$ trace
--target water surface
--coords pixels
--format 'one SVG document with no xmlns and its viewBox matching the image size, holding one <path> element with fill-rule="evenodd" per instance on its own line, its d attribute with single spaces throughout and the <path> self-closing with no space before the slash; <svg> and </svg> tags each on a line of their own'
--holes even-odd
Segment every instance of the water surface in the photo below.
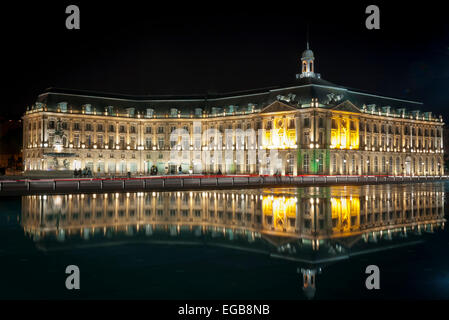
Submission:
<svg viewBox="0 0 449 320">
<path fill-rule="evenodd" d="M 0 199 L 0 299 L 103 299 L 108 298 L 177 299 L 449 299 L 449 259 L 446 253 L 449 247 L 448 233 L 445 229 L 445 195 L 449 187 L 448 183 L 434 183 L 361 186 L 346 186 L 176 192 L 152 192 L 25 196 Z M 65 267 L 76 264 L 81 270 L 81 290 L 70 291 L 65 288 Z M 381 273 L 381 290 L 367 290 L 365 286 L 365 268 L 373 264 L 379 266 Z"/>
</svg>

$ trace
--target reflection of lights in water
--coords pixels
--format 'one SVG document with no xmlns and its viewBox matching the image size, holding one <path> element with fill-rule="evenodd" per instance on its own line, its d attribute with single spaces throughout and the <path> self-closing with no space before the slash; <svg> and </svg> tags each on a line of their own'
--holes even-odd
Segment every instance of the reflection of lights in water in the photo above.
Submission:
<svg viewBox="0 0 449 320">
<path fill-rule="evenodd" d="M 53 198 L 54 204 L 55 206 L 60 207 L 62 203 L 62 197 L 60 196 L 54 196 Z"/>
<path fill-rule="evenodd" d="M 281 228 L 281 229 L 285 227 L 286 218 L 296 218 L 296 202 L 294 197 L 284 198 L 286 196 L 280 197 L 267 196 L 263 198 L 262 204 L 263 216 L 273 216 L 274 228 Z"/>
<path fill-rule="evenodd" d="M 373 219 L 367 219 L 375 200 L 380 204 L 387 198 L 404 205 L 403 212 L 415 204 L 410 202 L 406 206 L 405 199 L 412 193 L 387 189 L 390 194 L 382 197 L 377 188 L 369 189 L 369 196 L 354 187 L 333 187 L 328 194 L 320 188 L 306 188 L 304 193 L 285 189 L 264 189 L 260 195 L 257 191 L 249 190 L 247 196 L 242 191 L 216 192 L 191 191 L 187 194 L 183 192 L 151 193 L 143 192 L 129 193 L 128 201 L 124 194 L 117 194 L 118 201 L 103 201 L 103 196 L 90 194 L 62 196 L 58 195 L 28 196 L 24 197 L 23 211 L 28 216 L 23 216 L 22 223 L 25 231 L 35 239 L 35 234 L 40 234 L 42 238 L 63 236 L 58 230 L 65 230 L 65 238 L 78 235 L 86 240 L 96 238 L 99 230 L 107 238 L 127 231 L 129 236 L 146 235 L 159 234 L 162 230 L 176 238 L 189 233 L 201 237 L 213 231 L 216 238 L 221 230 L 226 239 L 246 240 L 247 244 L 261 237 L 281 249 L 282 254 L 293 255 L 297 251 L 287 243 L 300 237 L 301 243 L 321 252 L 326 247 L 328 239 L 360 234 L 366 242 L 380 241 L 395 238 L 408 231 L 409 237 L 415 235 L 414 230 L 436 229 L 443 223 L 429 223 L 441 218 L 444 199 L 437 193 L 415 193 L 417 201 L 431 197 L 434 201 L 424 201 L 423 205 L 438 209 L 422 221 L 414 216 L 406 221 L 397 221 L 395 214 L 392 219 L 388 214 L 376 224 L 376 228 L 372 227 Z M 167 197 L 179 198 L 190 201 L 160 201 Z M 262 198 L 261 202 L 245 202 L 251 197 L 257 199 Z M 151 202 L 151 196 L 158 194 L 161 199 Z M 338 253 L 347 249 L 337 246 L 334 251 Z M 41 207 L 44 212 L 43 220 L 38 219 Z M 61 214 L 61 219 L 55 220 L 54 213 Z M 421 223 L 413 229 L 408 224 Z M 80 203 L 79 198 L 86 198 L 86 202 Z M 97 197 L 96 201 L 88 201 Z M 62 220 L 64 214 L 67 218 Z M 235 201 L 230 200 L 234 196 Z M 178 227 L 170 229 L 174 225 Z"/>
</svg>

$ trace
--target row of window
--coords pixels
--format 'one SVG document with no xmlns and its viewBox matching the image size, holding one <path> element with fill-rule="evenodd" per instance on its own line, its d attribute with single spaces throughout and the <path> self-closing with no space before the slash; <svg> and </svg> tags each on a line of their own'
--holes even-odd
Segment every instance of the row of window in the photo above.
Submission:
<svg viewBox="0 0 449 320">
<path fill-rule="evenodd" d="M 371 124 L 364 124 L 362 121 L 359 125 L 359 130 L 364 131 L 368 132 L 400 135 L 402 130 L 400 126 L 385 125 Z M 404 134 L 407 135 L 409 134 L 421 136 L 440 137 L 441 135 L 440 130 L 417 128 L 410 126 L 404 126 Z M 56 128 L 59 124 L 55 121 L 51 119 L 48 123 L 48 129 L 57 129 L 68 130 L 68 122 L 60 122 L 60 128 Z M 295 129 L 295 119 L 289 119 L 287 123 L 287 129 Z M 269 130 L 273 129 L 273 120 L 267 120 L 264 129 Z M 105 132 L 105 124 L 96 124 L 96 132 Z M 310 118 L 303 118 L 303 128 L 310 128 Z M 84 126 L 84 131 L 93 131 L 93 124 L 87 122 Z M 118 133 L 126 133 L 127 131 L 125 125 L 118 125 Z M 76 131 L 81 129 L 81 124 L 76 121 L 73 125 L 72 129 Z M 338 129 L 337 119 L 332 119 L 331 126 L 332 129 Z M 356 131 L 356 121 L 349 121 L 350 129 Z M 324 119 L 319 117 L 318 124 L 318 128 L 324 128 Z M 133 124 L 129 128 L 129 133 L 137 133 L 137 128 Z M 160 125 L 157 129 L 157 133 L 164 134 L 165 127 Z M 109 124 L 107 127 L 109 132 L 115 132 L 115 125 Z M 151 126 L 145 126 L 145 132 L 151 134 L 153 130 Z M 30 123 L 29 124 L 29 130 L 36 129 L 36 122 Z M 256 130 L 261 129 L 260 122 L 256 122 Z M 184 126 L 183 129 L 189 132 L 189 126 Z M 252 125 L 248 123 L 245 129 L 250 129 Z M 236 124 L 237 129 L 242 129 L 241 124 Z M 41 127 L 41 123 L 37 121 L 37 125 L 40 130 Z M 218 129 L 223 132 L 223 127 L 221 124 Z M 177 128 L 172 126 L 170 132 Z M 226 129 L 232 129 L 231 125 Z M 279 127 L 280 123 L 275 124 Z"/>
<path fill-rule="evenodd" d="M 62 122 L 59 128 L 57 128 L 58 124 L 53 120 L 48 122 L 47 128 L 52 130 L 56 129 L 68 130 L 68 122 Z M 94 131 L 94 126 L 90 123 L 84 123 L 84 131 Z M 224 127 L 223 125 L 219 125 L 217 128 L 220 132 L 224 132 L 224 129 L 232 130 L 234 126 L 230 125 Z M 125 125 L 118 125 L 118 133 L 127 133 L 127 129 Z M 97 124 L 95 131 L 100 132 L 104 132 L 106 127 L 102 124 Z M 77 131 L 81 131 L 81 123 L 73 123 L 72 130 Z M 159 135 L 165 133 L 165 126 L 158 126 L 156 131 Z M 149 134 L 153 133 L 153 126 L 145 126 L 145 133 Z M 116 126 L 111 124 L 107 125 L 108 132 L 115 132 Z M 137 133 L 137 128 L 134 124 L 129 127 L 129 133 Z M 181 128 L 187 132 L 190 132 L 190 126 L 185 125 Z M 194 133 L 201 133 L 201 127 L 194 127 Z M 235 125 L 235 129 L 243 129 L 241 122 Z M 171 126 L 169 129 L 170 133 L 179 128 L 175 126 Z M 246 123 L 246 129 L 251 129 L 251 123 Z M 260 122 L 256 122 L 256 129 L 260 129 Z M 291 121 L 292 124 L 288 125 L 294 127 L 294 121 Z M 33 123 L 33 129 L 35 129 L 36 123 Z M 209 127 L 214 130 L 215 128 L 213 125 Z M 29 125 L 29 130 L 31 130 L 31 122 Z M 40 121 L 39 123 L 39 130 L 40 128 Z"/>
</svg>

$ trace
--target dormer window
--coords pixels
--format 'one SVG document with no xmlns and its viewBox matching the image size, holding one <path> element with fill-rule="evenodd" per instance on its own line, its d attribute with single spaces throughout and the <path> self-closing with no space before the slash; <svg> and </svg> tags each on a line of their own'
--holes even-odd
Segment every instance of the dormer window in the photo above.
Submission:
<svg viewBox="0 0 449 320">
<path fill-rule="evenodd" d="M 154 109 L 148 108 L 146 110 L 146 116 L 149 117 L 153 117 L 154 115 Z"/>
<path fill-rule="evenodd" d="M 135 108 L 127 108 L 126 111 L 129 117 L 133 117 L 135 114 Z"/>
<path fill-rule="evenodd" d="M 91 104 L 86 104 L 85 106 L 84 104 L 84 109 L 86 114 L 91 114 L 92 112 L 92 108 Z"/>
<path fill-rule="evenodd" d="M 62 103 L 58 103 L 58 105 L 57 105 L 60 112 L 67 112 L 67 102 L 60 102 Z"/>
</svg>

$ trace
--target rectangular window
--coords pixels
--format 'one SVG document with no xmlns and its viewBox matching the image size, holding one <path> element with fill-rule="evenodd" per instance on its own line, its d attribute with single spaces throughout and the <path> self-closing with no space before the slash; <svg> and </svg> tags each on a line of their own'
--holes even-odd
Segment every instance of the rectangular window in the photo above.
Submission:
<svg viewBox="0 0 449 320">
<path fill-rule="evenodd" d="M 356 130 L 356 126 L 354 121 L 350 121 L 350 130 L 355 131 Z"/>
<path fill-rule="evenodd" d="M 308 118 L 304 118 L 303 121 L 303 125 L 305 128 L 309 128 L 310 126 L 310 119 Z"/>
<path fill-rule="evenodd" d="M 310 137 L 309 132 L 304 132 L 304 144 L 307 145 L 310 143 Z"/>
<path fill-rule="evenodd" d="M 152 139 L 150 138 L 146 138 L 146 149 L 151 149 L 152 147 Z"/>
<path fill-rule="evenodd" d="M 98 135 L 97 138 L 97 146 L 98 148 L 102 148 L 103 146 L 103 137 L 102 135 Z"/>
<path fill-rule="evenodd" d="M 294 129 L 295 127 L 295 119 L 290 119 L 288 123 L 288 129 Z"/>
<path fill-rule="evenodd" d="M 332 119 L 331 124 L 332 129 L 338 129 L 337 123 L 336 119 Z"/>
<path fill-rule="evenodd" d="M 272 128 L 272 121 L 267 121 L 266 124 L 266 130 L 271 130 Z"/>
<path fill-rule="evenodd" d="M 79 147 L 79 134 L 75 134 L 74 136 L 74 140 L 73 141 L 74 147 Z"/>
<path fill-rule="evenodd" d="M 164 138 L 159 138 L 158 141 L 158 147 L 159 149 L 163 149 L 164 147 Z"/>
<path fill-rule="evenodd" d="M 89 149 L 92 145 L 92 140 L 90 135 L 86 135 L 86 144 Z"/>
</svg>

